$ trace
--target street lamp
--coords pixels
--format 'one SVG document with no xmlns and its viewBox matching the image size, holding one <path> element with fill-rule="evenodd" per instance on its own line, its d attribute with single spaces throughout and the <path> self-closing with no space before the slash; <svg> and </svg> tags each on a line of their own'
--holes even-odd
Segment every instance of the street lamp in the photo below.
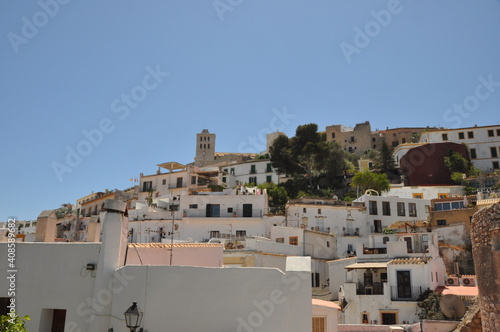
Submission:
<svg viewBox="0 0 500 332">
<path fill-rule="evenodd" d="M 128 308 L 124 314 L 125 316 L 126 325 L 130 330 L 131 332 L 135 332 L 136 330 L 141 324 L 143 313 L 137 305 L 137 302 L 133 302 L 132 306 Z"/>
</svg>

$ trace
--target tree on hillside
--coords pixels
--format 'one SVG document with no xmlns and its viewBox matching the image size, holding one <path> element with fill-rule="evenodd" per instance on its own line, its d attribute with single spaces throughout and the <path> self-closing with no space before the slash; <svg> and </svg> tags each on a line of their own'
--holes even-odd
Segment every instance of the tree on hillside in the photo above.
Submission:
<svg viewBox="0 0 500 332">
<path fill-rule="evenodd" d="M 380 194 L 390 189 L 390 183 L 385 173 L 376 173 L 368 171 L 360 171 L 355 174 L 351 181 L 350 185 L 354 188 L 359 188 L 362 195 L 366 190 L 371 189 L 376 190 Z"/>
<path fill-rule="evenodd" d="M 470 162 L 460 154 L 461 153 L 449 151 L 449 156 L 444 158 L 444 162 L 445 166 L 449 169 L 451 173 L 460 173 L 464 174 L 469 175 L 470 169 Z"/>
<path fill-rule="evenodd" d="M 345 167 L 344 153 L 337 144 L 333 142 L 327 142 L 324 134 L 319 133 L 317 124 L 312 124 L 301 125 L 297 127 L 295 136 L 291 138 L 282 135 L 277 137 L 269 149 L 271 160 L 273 166 L 279 174 L 288 174 L 297 178 L 303 177 L 307 179 L 308 184 L 310 191 L 314 191 L 320 177 L 330 178 L 336 175 L 341 175 Z"/>
<path fill-rule="evenodd" d="M 395 168 L 395 164 L 391 149 L 385 140 L 382 143 L 382 144 L 376 159 L 376 166 L 380 171 L 382 173 L 394 172 Z"/>
<path fill-rule="evenodd" d="M 280 186 L 274 183 L 265 183 L 258 185 L 258 188 L 267 190 L 269 206 L 274 212 L 279 211 L 284 211 L 285 206 L 289 198 L 287 191 L 283 186 Z"/>
</svg>

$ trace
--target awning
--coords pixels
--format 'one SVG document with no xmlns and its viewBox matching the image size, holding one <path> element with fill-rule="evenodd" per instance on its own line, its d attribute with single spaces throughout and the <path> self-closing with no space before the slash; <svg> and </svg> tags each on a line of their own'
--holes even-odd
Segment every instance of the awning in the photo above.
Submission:
<svg viewBox="0 0 500 332">
<path fill-rule="evenodd" d="M 371 262 L 367 263 L 356 263 L 346 266 L 345 265 L 345 269 L 351 270 L 352 269 L 386 269 L 387 267 L 387 263 Z"/>
<path fill-rule="evenodd" d="M 175 162 L 167 162 L 159 164 L 157 166 L 161 167 L 170 171 L 184 169 L 186 168 L 186 166 L 182 164 Z"/>
</svg>

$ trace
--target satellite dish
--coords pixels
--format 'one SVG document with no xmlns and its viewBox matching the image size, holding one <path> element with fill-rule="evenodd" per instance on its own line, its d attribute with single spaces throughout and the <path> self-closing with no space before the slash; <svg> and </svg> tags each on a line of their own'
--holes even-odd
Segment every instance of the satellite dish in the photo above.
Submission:
<svg viewBox="0 0 500 332">
<path fill-rule="evenodd" d="M 461 299 L 458 296 L 449 294 L 442 296 L 442 297 L 439 303 L 440 308 L 444 315 L 448 318 L 454 320 L 458 320 L 463 317 L 466 311 L 465 305 Z"/>
</svg>

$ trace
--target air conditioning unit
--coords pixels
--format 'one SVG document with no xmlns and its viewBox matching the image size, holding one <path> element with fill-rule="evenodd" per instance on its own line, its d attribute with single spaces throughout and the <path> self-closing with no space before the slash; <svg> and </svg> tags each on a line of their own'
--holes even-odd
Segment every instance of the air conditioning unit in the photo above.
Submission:
<svg viewBox="0 0 500 332">
<path fill-rule="evenodd" d="M 475 277 L 462 277 L 462 284 L 465 286 L 474 286 L 476 285 L 476 281 Z"/>
<path fill-rule="evenodd" d="M 318 227 L 314 227 L 314 231 L 318 231 L 321 229 Z"/>
<path fill-rule="evenodd" d="M 459 285 L 459 281 L 458 277 L 449 277 L 445 280 L 446 285 L 451 286 L 457 286 Z"/>
<path fill-rule="evenodd" d="M 303 224 L 301 224 L 300 227 L 301 229 L 305 229 L 305 225 Z"/>
</svg>

